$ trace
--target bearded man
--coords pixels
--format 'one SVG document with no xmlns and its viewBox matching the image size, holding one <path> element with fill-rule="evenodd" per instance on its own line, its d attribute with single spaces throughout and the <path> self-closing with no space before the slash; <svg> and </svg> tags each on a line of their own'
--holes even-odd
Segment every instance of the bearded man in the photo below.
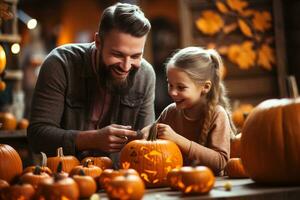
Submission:
<svg viewBox="0 0 300 200">
<path fill-rule="evenodd" d="M 138 6 L 124 3 L 118 3 L 105 9 L 100 20 L 99 30 L 95 34 L 93 43 L 69 44 L 58 47 L 51 52 L 42 64 L 35 90 L 32 105 L 28 135 L 29 144 L 35 152 L 44 152 L 49 156 L 55 155 L 57 147 L 63 147 L 64 153 L 68 155 L 74 155 L 81 159 L 87 156 L 110 156 L 114 162 L 114 166 L 118 168 L 118 153 L 128 141 L 139 137 L 136 131 L 150 124 L 154 121 L 155 74 L 152 67 L 143 57 L 145 42 L 151 27 L 150 23 Z"/>
</svg>

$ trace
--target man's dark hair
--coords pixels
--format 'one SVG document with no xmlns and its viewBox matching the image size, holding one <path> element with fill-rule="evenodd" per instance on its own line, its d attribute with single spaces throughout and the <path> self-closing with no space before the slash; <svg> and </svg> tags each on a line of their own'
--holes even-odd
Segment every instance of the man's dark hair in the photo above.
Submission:
<svg viewBox="0 0 300 200">
<path fill-rule="evenodd" d="M 114 29 L 118 30 L 122 32 L 127 33 L 133 36 L 137 37 L 141 37 L 145 35 L 150 31 L 151 27 L 149 20 L 145 17 L 143 12 L 142 12 L 138 6 L 130 4 L 124 3 L 117 3 L 114 5 L 109 7 L 104 10 L 102 15 L 99 27 L 99 35 L 102 40 L 105 36 L 105 34 Z"/>
</svg>

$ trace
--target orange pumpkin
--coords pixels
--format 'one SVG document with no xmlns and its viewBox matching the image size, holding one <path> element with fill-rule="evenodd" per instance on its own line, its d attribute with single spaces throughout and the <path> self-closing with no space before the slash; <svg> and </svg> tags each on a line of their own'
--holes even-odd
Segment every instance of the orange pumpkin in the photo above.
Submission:
<svg viewBox="0 0 300 200">
<path fill-rule="evenodd" d="M 17 122 L 17 129 L 22 130 L 27 129 L 29 125 L 29 120 L 24 118 L 20 120 Z"/>
<path fill-rule="evenodd" d="M 37 166 L 36 166 L 34 170 L 34 172 L 30 172 L 23 174 L 20 178 L 20 180 L 24 183 L 28 183 L 32 185 L 35 189 L 37 189 L 38 185 L 44 180 L 51 177 L 46 173 L 41 171 L 41 167 Z"/>
<path fill-rule="evenodd" d="M 4 48 L 0 45 L 0 74 L 4 71 L 6 64 L 6 56 Z"/>
<path fill-rule="evenodd" d="M 36 194 L 37 199 L 62 199 L 75 200 L 79 199 L 79 191 L 77 183 L 71 178 L 67 177 L 62 177 L 58 174 L 54 174 L 54 178 L 46 179 L 39 184 Z"/>
<path fill-rule="evenodd" d="M 79 165 L 80 164 L 77 158 L 73 156 L 69 155 L 70 156 L 64 156 L 63 153 L 63 148 L 61 147 L 57 149 L 57 156 L 55 157 L 49 157 L 47 160 L 47 166 L 55 173 L 58 166 L 59 162 L 62 162 L 62 167 L 63 165 L 62 171 L 67 172 L 65 173 L 70 173 L 70 172 L 74 167 Z"/>
<path fill-rule="evenodd" d="M 0 179 L 0 191 L 5 188 L 8 187 L 9 187 L 9 183 L 7 181 Z"/>
<path fill-rule="evenodd" d="M 156 124 L 151 127 L 147 140 L 136 140 L 132 141 L 125 145 L 121 151 L 120 156 L 121 167 L 126 168 L 132 168 L 136 170 L 144 181 L 147 187 L 158 187 L 167 185 L 167 176 L 168 172 L 174 168 L 178 168 L 182 166 L 183 162 L 182 155 L 180 150 L 177 145 L 173 142 L 168 140 L 156 139 L 157 135 Z"/>
<path fill-rule="evenodd" d="M 261 103 L 251 112 L 246 121 L 243 128 L 241 142 L 241 158 L 246 171 L 253 180 L 264 183 L 281 184 L 288 183 L 290 184 L 295 183 L 300 184 L 300 175 L 299 171 L 300 167 L 300 133 L 299 135 L 300 127 L 300 98 L 295 99 L 275 99 L 267 100 Z"/>
<path fill-rule="evenodd" d="M 6 88 L 6 83 L 5 82 L 0 80 L 0 92 L 5 90 Z"/>
<path fill-rule="evenodd" d="M 178 184 L 179 178 L 180 170 L 179 168 L 176 168 L 172 169 L 172 170 L 168 172 L 167 177 L 168 184 L 171 188 L 171 189 L 175 190 L 179 190 Z"/>
<path fill-rule="evenodd" d="M 212 171 L 208 167 L 204 166 L 198 166 L 196 167 L 183 167 L 180 169 L 180 173 L 179 177 L 178 186 L 180 189 L 184 194 L 205 194 L 209 192 L 212 188 L 214 185 L 215 181 L 215 177 Z"/>
<path fill-rule="evenodd" d="M 0 144 L 0 162 L 1 160 L 0 169 L 0 179 L 6 180 L 7 182 L 11 182 L 14 178 L 22 173 L 22 167 L 23 169 L 22 162 L 22 161 L 17 151 L 10 146 L 5 144 Z"/>
<path fill-rule="evenodd" d="M 107 188 L 110 183 L 112 179 L 118 176 L 121 176 L 126 174 L 139 175 L 137 171 L 133 169 L 123 169 L 117 170 L 109 169 L 105 169 L 102 173 L 99 178 L 99 185 L 105 190 L 107 190 Z"/>
<path fill-rule="evenodd" d="M 79 165 L 73 168 L 70 173 L 70 177 L 71 176 L 80 174 L 81 169 L 83 171 L 85 175 L 93 177 L 96 181 L 98 179 L 102 172 L 102 169 L 94 165 L 93 165 L 91 160 L 86 160 L 86 161 L 83 165 Z"/>
<path fill-rule="evenodd" d="M 225 170 L 225 173 L 229 176 L 227 177 L 234 178 L 245 178 L 249 177 L 246 172 L 243 166 L 242 162 L 240 158 L 230 158 L 228 162 L 224 170 Z"/>
<path fill-rule="evenodd" d="M 88 198 L 93 194 L 95 193 L 97 189 L 97 185 L 94 179 L 90 176 L 86 176 L 83 171 L 84 170 L 80 170 L 79 175 L 74 175 L 73 178 L 77 184 L 79 189 L 80 197 L 83 198 Z"/>
<path fill-rule="evenodd" d="M 230 158 L 239 158 L 241 153 L 241 138 L 242 134 L 240 133 L 236 135 L 232 138 L 231 137 L 230 144 Z"/>
<path fill-rule="evenodd" d="M 20 184 L 16 184 L 9 186 L 11 187 L 4 188 L 2 194 L 3 199 L 20 200 L 20 199 L 29 200 L 33 199 L 33 198 L 35 194 L 35 190 L 32 185 L 25 183 L 18 183 Z"/>
<path fill-rule="evenodd" d="M 7 130 L 12 131 L 10 130 L 15 130 L 17 126 L 17 121 L 15 117 L 12 113 L 8 112 L 0 112 L 0 123 L 2 123 L 2 125 L 0 129 L 3 130 Z"/>
<path fill-rule="evenodd" d="M 42 162 L 40 167 L 40 171 L 43 172 L 48 173 L 46 174 L 52 175 L 52 170 L 46 166 L 47 164 L 47 157 L 45 153 L 41 152 L 42 158 Z M 23 174 L 30 172 L 34 172 L 36 168 L 36 166 L 29 166 L 25 168 L 22 173 Z"/>
<path fill-rule="evenodd" d="M 81 162 L 83 164 L 86 160 L 90 160 L 94 163 L 93 164 L 99 167 L 103 170 L 112 168 L 113 164 L 111 159 L 108 157 L 88 157 L 84 158 Z"/>
<path fill-rule="evenodd" d="M 5 188 L 8 188 L 9 187 L 9 183 L 7 181 L 0 179 L 0 199 L 4 199 L 5 198 L 4 195 Z"/>
<path fill-rule="evenodd" d="M 123 199 L 138 200 L 142 199 L 143 196 L 145 191 L 145 186 L 143 181 L 138 175 L 126 174 L 123 176 L 118 176 L 112 179 L 106 191 L 107 191 L 108 197 L 111 199 Z"/>
<path fill-rule="evenodd" d="M 239 131 L 240 130 L 241 130 L 247 117 L 253 109 L 253 105 L 249 104 L 242 104 L 232 112 L 232 118 L 233 122 Z"/>
</svg>

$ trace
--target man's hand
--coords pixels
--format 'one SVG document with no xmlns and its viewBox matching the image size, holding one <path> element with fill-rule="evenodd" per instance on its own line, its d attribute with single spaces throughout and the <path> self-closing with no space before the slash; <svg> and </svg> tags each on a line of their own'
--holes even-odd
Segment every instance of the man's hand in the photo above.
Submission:
<svg viewBox="0 0 300 200">
<path fill-rule="evenodd" d="M 76 138 L 76 145 L 78 150 L 85 150 L 94 149 L 103 151 L 111 153 L 120 151 L 130 138 L 134 137 L 138 136 L 137 135 L 136 131 L 131 130 L 131 126 L 126 126 L 114 124 L 113 124 L 98 130 L 95 130 L 83 131 L 78 134 Z"/>
<path fill-rule="evenodd" d="M 136 137 L 137 134 L 136 131 L 131 130 L 131 126 L 126 126 L 114 124 L 111 125 L 107 126 L 99 130 L 98 129 L 98 134 L 97 139 L 99 143 L 99 149 L 103 150 L 104 151 L 112 153 L 113 152 L 119 152 L 131 137 Z"/>
</svg>

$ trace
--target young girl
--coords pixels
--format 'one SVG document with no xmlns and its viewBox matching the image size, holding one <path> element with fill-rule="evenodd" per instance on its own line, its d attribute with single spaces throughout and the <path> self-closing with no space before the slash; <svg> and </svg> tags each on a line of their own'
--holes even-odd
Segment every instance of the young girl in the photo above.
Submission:
<svg viewBox="0 0 300 200">
<path fill-rule="evenodd" d="M 229 158 L 230 152 L 230 136 L 235 132 L 235 128 L 231 121 L 228 100 L 225 94 L 224 86 L 220 78 L 220 69 L 222 66 L 221 56 L 214 50 L 208 50 L 198 47 L 188 47 L 179 51 L 171 57 L 166 66 L 168 82 L 168 93 L 175 102 L 166 107 L 157 120 L 157 131 L 159 139 L 166 139 L 175 142 L 181 149 L 185 161 L 184 165 L 191 165 L 194 161 L 198 161 L 198 164 L 207 166 L 213 170 L 215 174 L 220 175 L 226 164 Z"/>
</svg>

